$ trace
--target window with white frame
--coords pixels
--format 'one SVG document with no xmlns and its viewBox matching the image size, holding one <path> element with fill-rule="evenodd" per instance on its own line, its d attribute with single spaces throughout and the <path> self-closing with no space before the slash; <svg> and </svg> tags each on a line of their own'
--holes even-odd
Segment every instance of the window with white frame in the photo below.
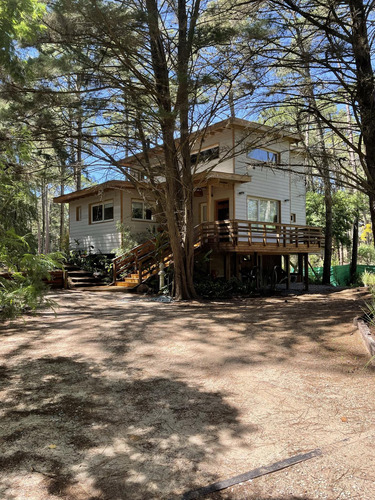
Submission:
<svg viewBox="0 0 375 500">
<path fill-rule="evenodd" d="M 148 220 L 146 221 L 152 220 L 152 213 L 151 209 L 145 202 L 141 201 L 132 201 L 132 219 L 143 220 Z"/>
<path fill-rule="evenodd" d="M 96 204 L 91 206 L 91 222 L 94 223 L 113 220 L 114 214 L 114 208 L 113 201 L 106 201 L 105 203 Z"/>
<path fill-rule="evenodd" d="M 275 200 L 247 197 L 247 214 L 248 220 L 252 221 L 269 222 L 275 223 L 279 222 L 280 202 Z"/>
<path fill-rule="evenodd" d="M 249 151 L 248 150 L 247 156 L 249 159 L 254 160 L 258 162 L 269 163 L 277 164 L 279 156 L 278 153 L 276 153 L 272 151 L 261 148 L 256 148 Z"/>
<path fill-rule="evenodd" d="M 202 150 L 196 153 L 191 154 L 190 158 L 192 167 L 198 163 L 201 163 L 210 161 L 219 158 L 219 154 L 220 150 L 218 145 L 216 145 Z"/>
</svg>

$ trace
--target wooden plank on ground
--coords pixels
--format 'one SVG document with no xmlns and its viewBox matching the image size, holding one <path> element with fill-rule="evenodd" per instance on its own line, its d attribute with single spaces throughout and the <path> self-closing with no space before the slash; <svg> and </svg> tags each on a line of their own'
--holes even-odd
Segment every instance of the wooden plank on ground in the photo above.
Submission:
<svg viewBox="0 0 375 500">
<path fill-rule="evenodd" d="M 188 492 L 183 495 L 182 500 L 194 500 L 205 495 L 228 488 L 228 487 L 268 474 L 275 472 L 321 455 L 322 453 L 320 449 L 316 449 L 307 453 L 296 455 L 284 460 L 272 464 L 268 466 L 261 467 L 223 481 L 217 482 L 201 488 Z"/>
</svg>

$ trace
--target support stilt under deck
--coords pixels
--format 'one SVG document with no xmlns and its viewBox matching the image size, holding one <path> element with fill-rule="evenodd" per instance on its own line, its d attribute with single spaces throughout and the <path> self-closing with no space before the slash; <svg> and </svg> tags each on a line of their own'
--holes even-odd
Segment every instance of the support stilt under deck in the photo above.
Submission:
<svg viewBox="0 0 375 500">
<path fill-rule="evenodd" d="M 285 264 L 287 276 L 286 289 L 289 290 L 290 288 L 290 254 L 289 256 L 288 254 L 284 256 L 285 260 Z"/>
<path fill-rule="evenodd" d="M 304 259 L 304 290 L 307 291 L 309 290 L 309 285 L 308 272 L 309 268 L 308 261 L 308 255 L 306 252 L 304 255 L 303 253 Z"/>
</svg>

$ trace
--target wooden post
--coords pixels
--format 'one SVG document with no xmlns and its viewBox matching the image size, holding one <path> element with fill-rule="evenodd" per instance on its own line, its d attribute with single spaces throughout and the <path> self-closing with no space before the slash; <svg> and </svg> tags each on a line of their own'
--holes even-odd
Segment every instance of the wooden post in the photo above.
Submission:
<svg viewBox="0 0 375 500">
<path fill-rule="evenodd" d="M 143 271 L 142 266 L 143 268 L 142 263 L 141 261 L 138 266 L 138 271 L 139 275 L 138 280 L 139 284 L 142 284 L 142 273 Z"/>
<path fill-rule="evenodd" d="M 212 210 L 211 209 L 212 200 L 211 202 L 211 191 L 212 187 L 209 181 L 207 184 L 207 221 L 210 222 L 213 220 L 211 214 Z"/>
<path fill-rule="evenodd" d="M 263 256 L 261 255 L 257 255 L 257 259 L 258 263 L 257 268 L 257 288 L 260 288 L 262 285 L 263 287 Z"/>
<path fill-rule="evenodd" d="M 225 254 L 225 279 L 228 280 L 231 278 L 231 256 L 229 252 L 228 252 L 226 253 Z"/>
<path fill-rule="evenodd" d="M 304 286 L 305 291 L 307 291 L 309 290 L 308 273 L 308 267 L 309 269 L 308 262 L 308 254 L 306 253 L 302 255 L 304 255 L 304 271 L 305 277 L 304 275 L 305 281 L 305 288 Z"/>
<path fill-rule="evenodd" d="M 117 277 L 117 268 L 115 260 L 113 263 L 113 283 L 116 283 Z"/>
<path fill-rule="evenodd" d="M 290 288 L 290 255 L 288 254 L 284 256 L 285 260 L 286 271 L 287 275 L 286 289 L 289 290 Z"/>
<path fill-rule="evenodd" d="M 237 253 L 235 255 L 235 275 L 237 279 L 239 279 L 241 278 L 240 269 L 240 260 L 241 256 Z"/>
<path fill-rule="evenodd" d="M 298 275 L 298 279 L 301 283 L 302 282 L 303 274 L 303 255 L 299 253 L 298 256 L 298 269 L 297 271 Z"/>
</svg>

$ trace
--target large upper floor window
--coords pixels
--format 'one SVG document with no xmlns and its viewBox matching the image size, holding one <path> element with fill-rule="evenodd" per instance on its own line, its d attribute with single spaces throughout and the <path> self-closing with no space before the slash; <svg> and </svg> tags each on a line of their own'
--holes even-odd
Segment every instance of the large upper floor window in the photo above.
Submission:
<svg viewBox="0 0 375 500">
<path fill-rule="evenodd" d="M 113 220 L 114 214 L 114 208 L 113 201 L 107 201 L 107 202 L 91 205 L 91 222 L 94 223 Z"/>
<path fill-rule="evenodd" d="M 142 170 L 138 170 L 130 167 L 123 167 L 124 172 L 125 172 L 129 175 L 126 175 L 127 180 L 139 180 L 137 181 L 147 180 L 147 177 Z"/>
<path fill-rule="evenodd" d="M 142 201 L 132 201 L 132 217 L 133 219 L 142 220 L 152 220 L 152 212 L 150 207 Z"/>
<path fill-rule="evenodd" d="M 256 148 L 251 150 L 247 153 L 247 157 L 250 159 L 260 162 L 278 164 L 279 154 L 265 149 L 260 148 Z"/>
<path fill-rule="evenodd" d="M 269 222 L 275 223 L 279 222 L 280 202 L 275 200 L 263 199 L 248 197 L 247 200 L 247 212 L 248 220 L 252 221 Z"/>
<path fill-rule="evenodd" d="M 201 151 L 197 153 L 193 153 L 190 158 L 191 160 L 191 164 L 192 166 L 197 164 L 198 163 L 210 161 L 219 158 L 219 147 L 218 145 L 207 149 L 201 150 Z"/>
</svg>

